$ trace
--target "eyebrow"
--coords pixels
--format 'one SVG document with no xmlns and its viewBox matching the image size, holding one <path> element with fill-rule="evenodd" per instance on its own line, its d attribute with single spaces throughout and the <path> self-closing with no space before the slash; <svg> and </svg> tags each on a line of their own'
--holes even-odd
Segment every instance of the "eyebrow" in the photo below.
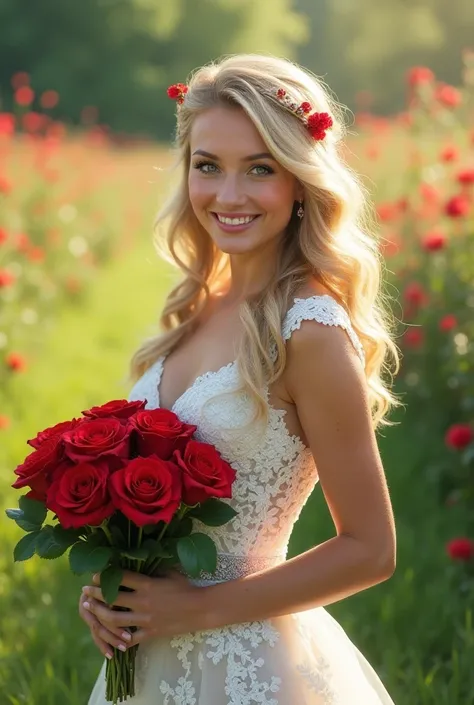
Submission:
<svg viewBox="0 0 474 705">
<path fill-rule="evenodd" d="M 252 161 L 258 159 L 269 158 L 275 161 L 275 158 L 270 153 L 266 152 L 262 152 L 244 157 L 241 161 Z M 193 156 L 198 155 L 204 156 L 210 158 L 214 160 L 219 161 L 219 157 L 218 156 L 203 150 L 196 150 L 193 154 Z"/>
</svg>

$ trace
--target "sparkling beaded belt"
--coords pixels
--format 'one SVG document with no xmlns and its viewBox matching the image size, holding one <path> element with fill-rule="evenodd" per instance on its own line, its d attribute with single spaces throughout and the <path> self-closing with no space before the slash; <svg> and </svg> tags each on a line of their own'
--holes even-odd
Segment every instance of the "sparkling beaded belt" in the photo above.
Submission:
<svg viewBox="0 0 474 705">
<path fill-rule="evenodd" d="M 237 555 L 226 553 L 218 553 L 216 571 L 213 573 L 202 571 L 199 578 L 195 579 L 193 577 L 192 581 L 198 583 L 222 582 L 231 580 L 246 576 L 259 571 L 268 569 L 285 561 L 286 555 L 283 553 L 271 556 L 251 556 Z"/>
</svg>

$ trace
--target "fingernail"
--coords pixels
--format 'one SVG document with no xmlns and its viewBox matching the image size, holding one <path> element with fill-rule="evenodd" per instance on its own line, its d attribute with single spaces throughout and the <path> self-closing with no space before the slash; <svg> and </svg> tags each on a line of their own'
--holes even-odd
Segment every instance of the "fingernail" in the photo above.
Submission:
<svg viewBox="0 0 474 705">
<path fill-rule="evenodd" d="M 109 660 L 113 658 L 113 654 L 110 652 L 106 652 L 106 656 Z"/>
<path fill-rule="evenodd" d="M 84 608 L 88 610 L 90 609 L 90 603 L 88 602 L 84 602 L 83 605 Z"/>
<path fill-rule="evenodd" d="M 117 648 L 123 652 L 124 652 L 128 649 L 127 648 L 124 644 L 119 644 Z"/>
<path fill-rule="evenodd" d="M 132 635 L 128 632 L 123 632 L 122 635 L 121 635 L 124 640 L 129 641 L 132 639 Z"/>
</svg>

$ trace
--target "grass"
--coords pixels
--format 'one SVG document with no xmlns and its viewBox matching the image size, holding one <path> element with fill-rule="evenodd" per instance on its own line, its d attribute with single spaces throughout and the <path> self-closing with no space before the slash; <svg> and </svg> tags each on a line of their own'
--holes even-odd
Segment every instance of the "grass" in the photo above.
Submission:
<svg viewBox="0 0 474 705">
<path fill-rule="evenodd" d="M 329 608 L 378 671 L 398 705 L 474 705 L 472 594 L 462 591 L 461 571 L 446 560 L 444 542 L 464 529 L 466 517 L 456 508 L 440 508 L 435 488 L 426 481 L 425 466 L 438 438 L 422 438 L 409 412 L 397 415 L 401 425 L 385 430 L 380 445 L 396 515 L 398 536 L 398 567 L 392 579 Z M 128 359 L 141 340 L 150 333 L 169 283 L 168 275 L 155 256 L 151 244 L 137 243 L 133 250 L 108 267 L 91 287 L 83 309 L 64 309 L 54 329 L 49 333 L 28 373 L 17 377 L 12 389 L 11 408 L 12 428 L 4 433 L 0 454 L 0 487 L 4 506 L 13 506 L 18 498 L 10 487 L 13 469 L 27 451 L 24 440 L 42 428 L 110 398 L 128 396 Z M 0 553 L 0 598 L 3 610 L 0 625 L 0 705 L 84 705 L 97 674 L 102 658 L 77 614 L 77 604 L 83 579 L 71 576 L 65 559 L 49 562 L 35 558 L 27 563 L 13 564 L 12 549 L 22 532 L 2 515 L 3 549 Z M 335 534 L 321 490 L 317 487 L 304 509 L 292 537 L 290 554 L 299 553 Z"/>
</svg>

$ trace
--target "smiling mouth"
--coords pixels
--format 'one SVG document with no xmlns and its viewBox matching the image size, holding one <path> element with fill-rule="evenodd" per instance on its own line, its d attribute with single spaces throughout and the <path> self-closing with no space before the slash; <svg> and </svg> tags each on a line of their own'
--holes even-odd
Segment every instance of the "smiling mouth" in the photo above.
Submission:
<svg viewBox="0 0 474 705">
<path fill-rule="evenodd" d="M 235 226 L 233 227 L 248 225 L 261 216 L 258 214 L 245 216 L 241 216 L 231 217 L 221 216 L 214 212 L 212 212 L 212 216 L 216 219 L 219 224 L 230 226 Z"/>
</svg>

